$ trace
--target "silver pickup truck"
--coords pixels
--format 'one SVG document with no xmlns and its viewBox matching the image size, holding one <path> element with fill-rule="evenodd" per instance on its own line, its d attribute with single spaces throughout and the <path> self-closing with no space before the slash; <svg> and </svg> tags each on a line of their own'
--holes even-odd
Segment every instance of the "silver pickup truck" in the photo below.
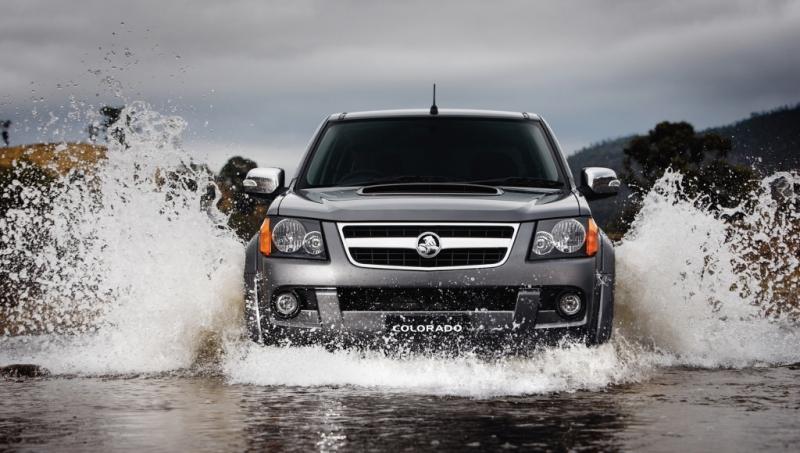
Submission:
<svg viewBox="0 0 800 453">
<path fill-rule="evenodd" d="M 350 344 L 373 340 L 383 345 L 398 340 L 438 345 L 463 340 L 524 345 L 568 337 L 591 345 L 607 342 L 612 332 L 614 267 L 613 245 L 593 220 L 586 200 L 616 195 L 620 182 L 612 170 L 594 167 L 582 169 L 580 184 L 576 184 L 552 131 L 542 118 L 532 113 L 434 109 L 342 113 L 329 116 L 315 134 L 293 180 L 286 187 L 282 168 L 255 168 L 248 173 L 243 189 L 253 196 L 274 198 L 259 233 L 248 243 L 244 276 L 246 291 L 245 321 L 252 340 L 267 344 Z"/>
</svg>

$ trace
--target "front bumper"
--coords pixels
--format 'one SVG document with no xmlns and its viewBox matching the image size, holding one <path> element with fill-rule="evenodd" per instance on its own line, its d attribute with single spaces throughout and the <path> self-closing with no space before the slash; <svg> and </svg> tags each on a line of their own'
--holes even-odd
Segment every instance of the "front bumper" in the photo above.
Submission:
<svg viewBox="0 0 800 453">
<path fill-rule="evenodd" d="M 334 223 L 324 222 L 323 229 L 327 241 L 329 260 L 323 262 L 303 259 L 255 257 L 254 272 L 244 276 L 252 297 L 247 316 L 260 337 L 270 336 L 289 339 L 293 342 L 343 341 L 366 338 L 387 338 L 395 335 L 387 321 L 401 315 L 423 316 L 433 320 L 456 316 L 469 322 L 470 328 L 453 336 L 527 338 L 559 338 L 565 336 L 586 338 L 591 342 L 600 342 L 598 327 L 610 316 L 613 302 L 613 264 L 604 266 L 603 256 L 610 244 L 603 243 L 600 253 L 592 257 L 531 261 L 527 260 L 528 245 L 534 229 L 534 223 L 522 223 L 507 261 L 499 267 L 480 269 L 440 270 L 435 271 L 370 269 L 355 266 L 348 260 Z M 476 289 L 488 287 L 511 287 L 516 289 L 516 303 L 504 310 L 427 311 L 423 309 L 411 311 L 343 310 L 339 298 L 339 288 L 399 288 Z M 277 292 L 289 288 L 303 288 L 314 293 L 315 304 L 292 319 L 281 319 L 272 313 L 270 301 Z M 583 296 L 585 308 L 577 318 L 565 318 L 543 300 L 543 294 L 553 287 L 568 287 L 577 289 Z"/>
</svg>

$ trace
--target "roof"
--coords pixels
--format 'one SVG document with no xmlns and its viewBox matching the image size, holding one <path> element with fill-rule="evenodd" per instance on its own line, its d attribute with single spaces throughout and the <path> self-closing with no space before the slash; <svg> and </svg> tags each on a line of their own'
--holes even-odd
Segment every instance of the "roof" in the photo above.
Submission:
<svg viewBox="0 0 800 453">
<path fill-rule="evenodd" d="M 541 118 L 536 114 L 521 112 L 498 111 L 488 110 L 456 109 L 439 109 L 437 115 L 431 115 L 429 109 L 406 109 L 402 110 L 385 110 L 339 113 L 330 115 L 329 121 L 384 118 L 432 116 L 445 117 L 469 117 L 492 118 L 523 119 L 531 119 L 538 120 Z"/>
</svg>

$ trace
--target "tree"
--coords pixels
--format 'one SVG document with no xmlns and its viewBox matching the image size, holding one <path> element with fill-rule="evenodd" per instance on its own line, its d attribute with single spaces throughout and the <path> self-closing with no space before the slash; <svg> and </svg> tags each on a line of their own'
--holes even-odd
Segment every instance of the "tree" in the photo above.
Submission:
<svg viewBox="0 0 800 453">
<path fill-rule="evenodd" d="M 9 134 L 9 130 L 12 123 L 10 120 L 0 121 L 0 136 L 3 142 L 6 147 L 10 145 Z"/>
<path fill-rule="evenodd" d="M 235 156 L 228 160 L 219 173 L 216 179 L 220 192 L 220 199 L 218 206 L 221 210 L 229 215 L 229 226 L 245 241 L 250 239 L 258 230 L 266 214 L 265 206 L 242 191 L 242 183 L 249 171 L 257 166 L 256 162 L 239 156 Z"/>
<path fill-rule="evenodd" d="M 122 128 L 112 128 L 109 138 L 109 130 L 121 117 L 124 107 L 102 106 L 99 111 L 102 120 L 92 122 L 87 129 L 91 141 L 95 142 L 99 139 L 107 141 L 113 139 L 124 146 L 127 145 Z M 130 123 L 130 118 L 126 118 L 126 123 Z"/>
<path fill-rule="evenodd" d="M 737 204 L 756 187 L 756 173 L 748 167 L 731 163 L 726 158 L 732 147 L 730 140 L 715 133 L 698 134 L 692 125 L 686 122 L 661 122 L 645 136 L 639 136 L 631 140 L 624 150 L 624 170 L 621 176 L 634 193 L 640 196 L 648 192 L 659 178 L 670 168 L 683 174 L 685 179 L 686 196 L 704 195 L 712 207 L 720 206 L 731 207 Z"/>
</svg>

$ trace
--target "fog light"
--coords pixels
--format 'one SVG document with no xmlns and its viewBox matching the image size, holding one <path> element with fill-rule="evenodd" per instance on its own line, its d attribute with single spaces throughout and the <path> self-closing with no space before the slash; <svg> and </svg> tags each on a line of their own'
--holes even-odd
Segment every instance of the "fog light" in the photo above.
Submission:
<svg viewBox="0 0 800 453">
<path fill-rule="evenodd" d="M 582 307 L 581 298 L 577 294 L 571 293 L 566 293 L 560 297 L 558 305 L 559 312 L 566 317 L 570 317 L 576 315 L 580 311 Z"/>
<path fill-rule="evenodd" d="M 283 318 L 291 318 L 297 315 L 300 310 L 299 300 L 295 294 L 291 292 L 284 292 L 279 294 L 274 300 L 273 307 L 277 316 Z"/>
</svg>

